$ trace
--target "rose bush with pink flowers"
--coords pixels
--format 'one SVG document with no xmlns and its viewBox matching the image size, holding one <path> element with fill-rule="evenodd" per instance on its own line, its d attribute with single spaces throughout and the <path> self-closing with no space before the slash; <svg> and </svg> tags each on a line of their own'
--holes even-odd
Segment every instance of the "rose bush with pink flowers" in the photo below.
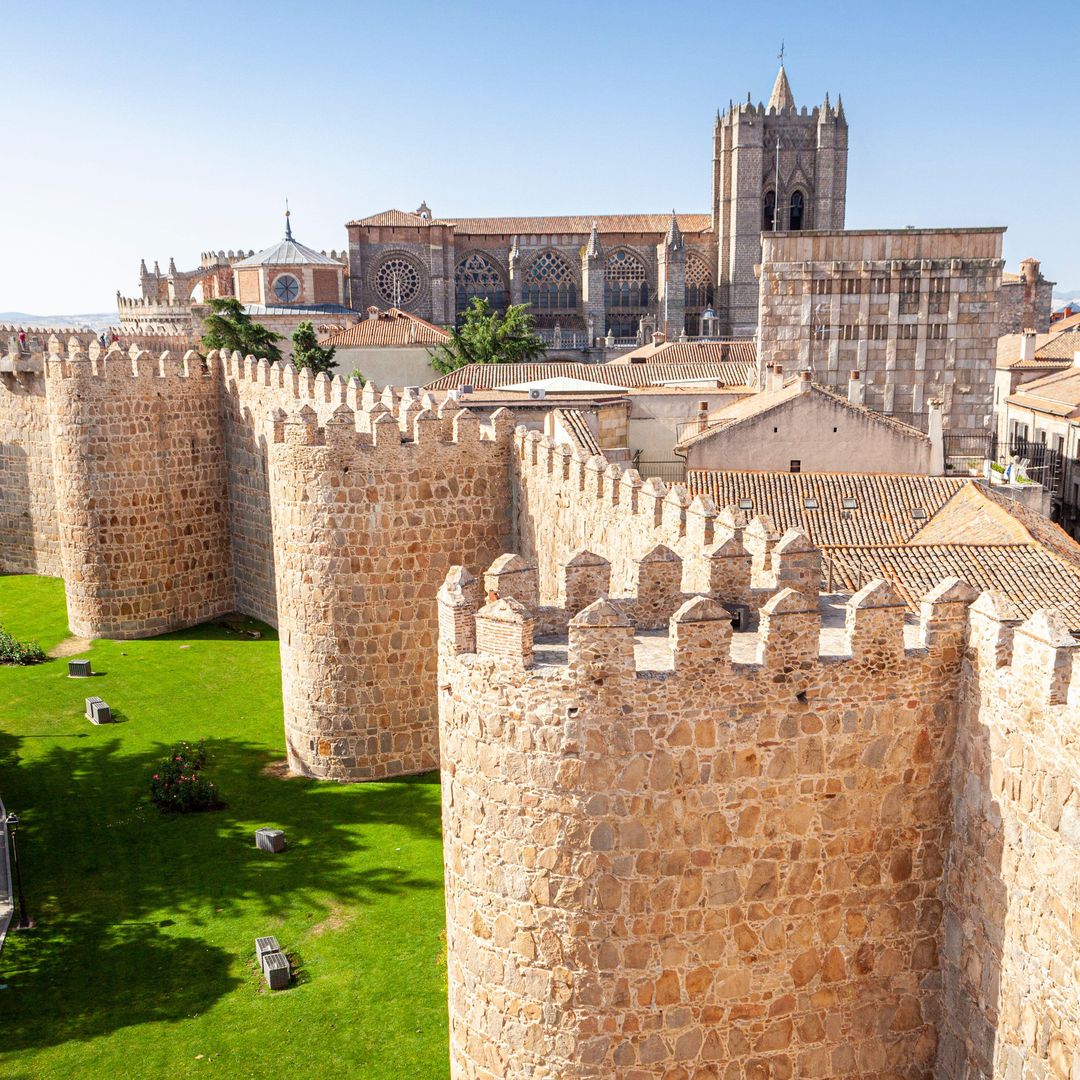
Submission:
<svg viewBox="0 0 1080 1080">
<path fill-rule="evenodd" d="M 150 783 L 151 800 L 164 812 L 190 812 L 212 809 L 221 805 L 218 789 L 203 773 L 207 758 L 204 739 L 195 744 L 185 741 L 175 745 L 153 774 Z"/>
</svg>

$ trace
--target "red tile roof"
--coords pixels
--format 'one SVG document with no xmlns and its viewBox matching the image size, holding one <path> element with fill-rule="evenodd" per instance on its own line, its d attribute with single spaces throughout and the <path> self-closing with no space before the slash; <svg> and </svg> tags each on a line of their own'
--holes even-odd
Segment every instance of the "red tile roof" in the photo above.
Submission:
<svg viewBox="0 0 1080 1080">
<path fill-rule="evenodd" d="M 425 389 L 440 390 L 466 385 L 487 390 L 556 377 L 570 377 L 629 389 L 696 380 L 716 381 L 727 386 L 745 386 L 748 372 L 746 362 L 724 361 L 709 361 L 688 363 L 610 364 L 587 364 L 578 362 L 545 361 L 533 363 L 469 365 L 434 380 Z"/>
<path fill-rule="evenodd" d="M 599 233 L 666 233 L 670 223 L 670 213 L 648 214 L 538 216 L 425 219 L 415 214 L 392 209 L 368 217 L 348 222 L 347 226 L 429 227 L 435 225 L 451 225 L 457 233 L 477 235 L 588 234 L 595 222 Z M 677 214 L 676 218 L 683 233 L 702 233 L 711 229 L 711 216 L 707 214 Z"/>
<path fill-rule="evenodd" d="M 434 346 L 449 340 L 450 336 L 446 330 L 416 316 L 395 308 L 391 308 L 335 331 L 320 339 L 320 344 L 338 347 L 373 347 Z"/>
<path fill-rule="evenodd" d="M 756 342 L 752 339 L 729 339 L 731 340 L 705 341 L 665 342 L 657 346 L 643 346 L 608 362 L 609 366 L 624 363 L 688 363 L 708 361 L 733 361 L 755 366 L 757 358 Z"/>
<path fill-rule="evenodd" d="M 847 589 L 855 591 L 874 576 L 893 582 L 911 607 L 944 577 L 957 575 L 977 589 L 997 589 L 1011 598 L 1026 617 L 1042 606 L 1058 609 L 1071 626 L 1080 630 L 1080 547 L 1059 526 L 982 483 L 973 480 L 897 475 L 722 472 L 691 470 L 686 481 L 692 494 L 709 494 L 719 509 L 750 498 L 754 505 L 745 513 L 768 515 L 781 533 L 794 526 L 805 529 Z M 844 508 L 843 499 L 855 499 L 855 507 Z M 806 508 L 806 499 L 817 501 L 816 507 Z M 924 511 L 925 517 L 915 518 L 914 510 Z"/>
</svg>

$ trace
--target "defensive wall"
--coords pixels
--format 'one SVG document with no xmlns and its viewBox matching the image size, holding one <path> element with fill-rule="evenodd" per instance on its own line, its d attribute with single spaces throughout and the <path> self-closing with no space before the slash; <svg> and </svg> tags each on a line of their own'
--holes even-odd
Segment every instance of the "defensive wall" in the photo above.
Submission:
<svg viewBox="0 0 1080 1080">
<path fill-rule="evenodd" d="M 887 583 L 875 580 L 849 601 L 841 637 L 820 655 L 818 601 L 785 587 L 761 608 L 757 633 L 732 635 L 729 613 L 711 597 L 674 594 L 667 637 L 642 650 L 656 607 L 655 582 L 575 611 L 603 582 L 585 572 L 599 557 L 581 552 L 564 569 L 571 609 L 530 604 L 530 564 L 500 560 L 485 577 L 486 605 L 472 576 L 457 567 L 440 590 L 440 694 L 452 1059 L 454 1077 L 606 1077 L 1075 1077 L 1080 1067 L 1075 855 L 1080 803 L 1075 747 L 1066 749 L 1080 715 L 1080 694 L 1072 676 L 1078 642 L 1043 612 L 1019 627 L 1002 597 L 985 593 L 968 612 L 971 590 L 953 578 L 925 597 L 918 626 L 905 629 L 903 605 Z"/>
</svg>

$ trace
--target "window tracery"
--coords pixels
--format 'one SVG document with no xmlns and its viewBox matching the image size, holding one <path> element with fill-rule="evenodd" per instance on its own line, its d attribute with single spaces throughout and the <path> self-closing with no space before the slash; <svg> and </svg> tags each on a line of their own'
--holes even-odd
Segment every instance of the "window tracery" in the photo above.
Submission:
<svg viewBox="0 0 1080 1080">
<path fill-rule="evenodd" d="M 609 256 L 605 268 L 605 305 L 609 308 L 640 309 L 648 308 L 649 302 L 649 288 L 645 263 L 631 251 L 623 249 L 614 252 Z"/>
<path fill-rule="evenodd" d="M 375 291 L 384 302 L 396 307 L 404 306 L 416 299 L 420 292 L 421 284 L 420 272 L 416 266 L 406 258 L 399 256 L 390 256 L 381 263 L 376 271 L 374 279 Z"/>
<path fill-rule="evenodd" d="M 506 292 L 503 275 L 495 262 L 482 252 L 472 252 L 458 262 L 455 272 L 455 287 L 456 307 L 459 312 L 466 310 L 474 298 L 479 297 L 487 300 L 491 307 L 500 311 L 505 309 L 507 302 Z"/>
<path fill-rule="evenodd" d="M 527 268 L 523 285 L 523 301 L 539 311 L 576 311 L 578 305 L 576 281 L 571 265 L 566 258 L 557 251 L 548 250 L 537 256 Z"/>
</svg>

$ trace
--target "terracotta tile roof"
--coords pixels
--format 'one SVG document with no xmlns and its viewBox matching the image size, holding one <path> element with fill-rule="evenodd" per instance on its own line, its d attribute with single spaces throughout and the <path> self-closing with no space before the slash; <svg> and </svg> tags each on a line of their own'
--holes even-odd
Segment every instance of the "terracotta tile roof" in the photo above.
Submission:
<svg viewBox="0 0 1080 1080">
<path fill-rule="evenodd" d="M 376 317 L 366 317 L 320 339 L 320 344 L 341 347 L 400 347 L 413 345 L 434 346 L 449 340 L 450 336 L 446 330 L 416 316 L 395 308 L 380 311 Z"/>
<path fill-rule="evenodd" d="M 1023 384 L 1006 400 L 1010 404 L 1055 416 L 1066 417 L 1080 414 L 1080 368 L 1075 368 L 1070 364 L 1066 369 Z"/>
<path fill-rule="evenodd" d="M 719 382 L 727 386 L 745 386 L 748 368 L 745 363 L 729 361 L 707 361 L 687 363 L 611 364 L 588 364 L 577 362 L 543 361 L 534 363 L 469 365 L 434 380 L 425 388 L 432 390 L 448 389 L 463 385 L 472 385 L 478 389 L 493 389 L 555 377 L 575 378 L 626 389 L 699 380 Z"/>
<path fill-rule="evenodd" d="M 1051 329 L 1054 331 L 1075 331 L 1080 329 L 1080 313 L 1079 313 L 1056 320 L 1051 323 Z"/>
<path fill-rule="evenodd" d="M 1020 334 L 1003 335 L 998 338 L 996 368 L 1001 369 L 1051 369 L 1072 363 L 1075 353 L 1080 351 L 1080 340 L 1067 331 L 1060 331 L 1055 325 L 1048 334 L 1037 334 L 1035 338 L 1035 352 L 1033 360 L 1020 360 L 1021 346 L 1024 335 Z"/>
<path fill-rule="evenodd" d="M 960 479 L 894 474 L 789 473 L 689 470 L 687 481 L 691 494 L 709 494 L 719 508 L 750 498 L 753 503 L 750 513 L 768 515 L 782 533 L 793 526 L 804 527 L 814 545 L 824 547 L 855 544 L 895 544 L 908 542 L 926 523 L 966 482 Z M 818 509 L 807 509 L 805 500 L 817 500 Z M 843 506 L 844 499 L 854 499 L 857 505 L 850 509 Z M 924 510 L 927 518 L 915 518 L 912 511 Z"/>
<path fill-rule="evenodd" d="M 894 583 L 913 609 L 922 595 L 946 576 L 959 576 L 977 589 L 998 589 L 1011 598 L 1026 616 L 1042 606 L 1060 610 L 1071 626 L 1080 629 L 1080 546 L 1051 521 L 979 482 L 967 479 L 849 474 L 715 472 L 691 470 L 686 481 L 692 494 L 709 494 L 719 508 L 750 498 L 754 503 L 748 514 L 767 514 L 781 532 L 793 526 L 803 527 L 850 591 L 879 575 Z M 844 508 L 843 498 L 855 499 L 856 507 Z M 917 508 L 925 512 L 925 518 L 916 519 L 911 512 Z M 805 499 L 816 500 L 817 508 L 807 508 Z"/>
<path fill-rule="evenodd" d="M 1071 628 L 1080 630 L 1080 571 L 1038 545 L 943 544 L 930 546 L 853 546 L 829 551 L 826 556 L 847 589 L 854 590 L 871 577 L 882 577 L 892 582 L 912 609 L 917 608 L 920 598 L 944 577 L 957 576 L 978 590 L 996 589 L 1008 596 L 1018 607 L 1023 618 L 1046 606 L 1060 611 Z"/>
<path fill-rule="evenodd" d="M 425 219 L 415 214 L 396 210 L 389 210 L 368 217 L 348 222 L 347 226 L 378 226 L 429 227 L 435 225 L 452 225 L 457 233 L 478 235 L 589 234 L 595 221 L 598 233 L 653 233 L 666 234 L 670 223 L 670 213 L 650 214 L 539 216 Z M 707 214 L 677 214 L 676 218 L 683 233 L 701 233 L 711 229 L 711 216 Z"/>
<path fill-rule="evenodd" d="M 705 429 L 679 443 L 680 449 L 705 441 L 730 428 L 761 416 L 777 408 L 798 400 L 804 393 L 800 385 L 800 379 L 796 378 L 780 389 L 763 391 L 748 395 L 710 415 Z M 861 405 L 850 403 L 847 398 L 819 384 L 812 384 L 808 393 L 821 396 L 838 407 L 861 414 L 871 423 L 887 427 L 897 434 L 928 443 L 928 436 L 912 426 Z"/>
<path fill-rule="evenodd" d="M 591 455 L 598 455 L 603 454 L 589 425 L 584 413 L 578 409 L 559 408 L 554 411 L 556 417 L 560 419 L 578 447 L 585 450 Z"/>
<path fill-rule="evenodd" d="M 641 347 L 607 362 L 612 366 L 624 363 L 660 362 L 671 363 L 686 363 L 710 361 L 730 361 L 744 363 L 755 369 L 757 357 L 756 342 L 751 339 L 730 339 L 732 340 L 708 341 L 664 342 L 658 346 L 651 344 Z"/>
</svg>

